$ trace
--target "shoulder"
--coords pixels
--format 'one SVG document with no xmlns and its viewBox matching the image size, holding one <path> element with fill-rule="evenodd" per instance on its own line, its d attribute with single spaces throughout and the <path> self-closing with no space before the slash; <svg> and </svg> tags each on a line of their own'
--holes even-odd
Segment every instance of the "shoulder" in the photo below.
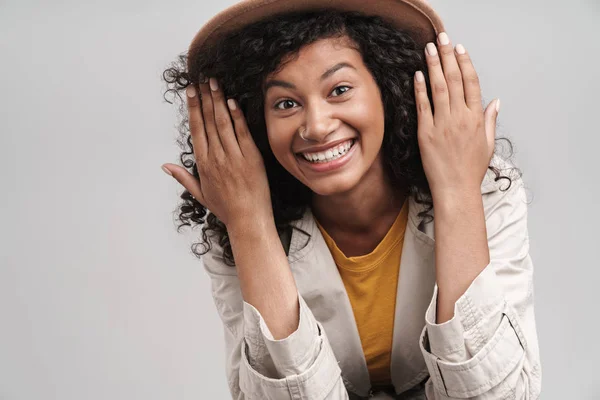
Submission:
<svg viewBox="0 0 600 400">
<path fill-rule="evenodd" d="M 204 244 L 207 248 L 206 252 L 201 257 L 202 262 L 205 269 L 211 276 L 223 276 L 227 275 L 232 276 L 237 275 L 237 268 L 226 260 L 225 257 L 224 247 L 220 244 L 221 240 L 218 233 L 214 231 L 206 232 L 206 240 Z"/>
<path fill-rule="evenodd" d="M 484 180 L 481 187 L 482 197 L 488 235 L 493 235 L 494 233 L 511 225 L 516 228 L 515 222 L 519 221 L 518 225 L 527 224 L 528 204 L 522 173 L 512 162 L 495 154 L 490 164 L 494 169 L 488 169 Z"/>
<path fill-rule="evenodd" d="M 490 166 L 487 170 L 481 185 L 481 191 L 482 195 L 499 191 L 505 192 L 514 187 L 523 186 L 522 174 L 521 172 L 512 161 L 499 155 L 494 154 L 490 162 Z"/>
</svg>

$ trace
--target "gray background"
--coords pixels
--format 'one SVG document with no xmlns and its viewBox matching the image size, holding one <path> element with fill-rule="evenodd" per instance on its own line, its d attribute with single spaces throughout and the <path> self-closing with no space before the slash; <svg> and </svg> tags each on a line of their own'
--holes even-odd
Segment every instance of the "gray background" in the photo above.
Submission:
<svg viewBox="0 0 600 400">
<path fill-rule="evenodd" d="M 177 162 L 176 109 L 162 101 L 161 71 L 185 48 L 202 23 L 234 1 L 204 2 L 165 1 L 37 2 L 0 0 L 0 156 L 2 240 L 0 258 L 0 399 L 228 399 L 224 368 L 222 328 L 210 296 L 208 278 L 189 248 L 200 231 L 176 233 L 172 215 L 182 188 L 159 169 L 163 162 Z M 596 238 L 598 191 L 595 174 L 598 144 L 598 73 L 600 26 L 600 6 L 597 0 L 545 1 L 433 1 L 454 43 L 463 43 L 474 59 L 486 101 L 501 97 L 500 136 L 509 136 L 517 146 L 515 159 L 530 190 L 529 226 L 536 287 L 536 311 L 543 366 L 543 399 L 600 399 L 600 384 L 596 378 L 598 317 L 594 292 L 599 276 Z"/>
</svg>

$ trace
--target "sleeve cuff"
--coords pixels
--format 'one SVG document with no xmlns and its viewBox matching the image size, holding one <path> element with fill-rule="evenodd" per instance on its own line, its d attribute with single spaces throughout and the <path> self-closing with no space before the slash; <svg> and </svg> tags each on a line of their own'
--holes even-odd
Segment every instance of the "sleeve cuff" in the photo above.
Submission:
<svg viewBox="0 0 600 400">
<path fill-rule="evenodd" d="M 279 340 L 274 339 L 272 334 L 258 310 L 249 303 L 244 302 L 245 336 L 251 344 L 255 344 L 256 351 L 252 352 L 252 345 L 250 349 L 251 361 L 258 359 L 265 360 L 267 364 L 272 363 L 271 376 L 277 378 L 282 378 L 289 375 L 300 374 L 308 369 L 314 362 L 318 354 L 321 335 L 320 329 L 316 320 L 302 296 L 298 293 L 300 315 L 298 328 L 287 337 Z M 270 356 L 268 360 L 264 357 L 265 351 Z"/>
<path fill-rule="evenodd" d="M 436 324 L 437 308 L 438 286 L 435 285 L 432 299 L 425 315 L 425 319 L 429 345 L 429 350 L 438 357 L 449 362 L 459 362 L 469 360 L 489 340 L 498 327 L 500 323 L 505 302 L 496 282 L 496 274 L 490 264 L 476 277 L 463 295 L 455 303 L 453 318 L 441 324 Z"/>
<path fill-rule="evenodd" d="M 243 393 L 254 394 L 261 398 L 284 399 L 293 398 L 322 399 L 326 398 L 347 399 L 348 396 L 341 378 L 341 371 L 323 327 L 314 317 L 300 295 L 300 320 L 298 329 L 285 339 L 274 340 L 258 310 L 248 303 L 244 303 L 244 314 L 245 322 L 249 322 L 245 328 L 245 337 L 241 347 L 241 358 L 239 374 L 239 385 Z M 254 356 L 267 361 L 272 361 L 275 370 L 254 363 L 250 353 L 254 347 L 256 352 Z M 267 369 L 267 374 L 262 372 Z"/>
<path fill-rule="evenodd" d="M 426 323 L 421 336 L 420 346 L 436 391 L 450 397 L 464 398 L 477 396 L 496 386 L 522 362 L 525 354 L 525 346 L 524 337 L 518 325 L 518 319 L 506 302 L 500 289 L 494 269 L 489 264 L 475 279 L 467 290 L 456 302 L 453 316 L 450 320 L 440 324 L 435 324 L 438 287 L 434 286 L 434 294 L 425 316 Z"/>
<path fill-rule="evenodd" d="M 451 398 L 472 398 L 483 394 L 500 385 L 514 371 L 522 370 L 525 359 L 525 350 L 524 345 L 514 326 L 512 320 L 504 313 L 500 324 L 492 339 L 484 345 L 480 351 L 467 361 L 461 362 L 449 362 L 440 358 L 426 350 L 428 338 L 426 328 L 423 329 L 420 342 L 420 346 L 436 392 Z"/>
</svg>

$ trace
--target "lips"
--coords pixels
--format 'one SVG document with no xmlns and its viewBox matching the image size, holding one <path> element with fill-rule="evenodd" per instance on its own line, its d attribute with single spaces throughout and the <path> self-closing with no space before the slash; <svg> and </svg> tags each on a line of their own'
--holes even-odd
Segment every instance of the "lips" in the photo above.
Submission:
<svg viewBox="0 0 600 400">
<path fill-rule="evenodd" d="M 324 151 L 318 152 L 311 152 L 301 153 L 297 156 L 304 158 L 305 160 L 306 158 L 305 154 L 309 154 L 313 155 L 317 154 L 321 154 L 329 152 L 333 154 L 333 149 L 340 149 L 339 152 L 343 151 L 342 150 L 342 149 L 346 149 L 346 153 L 348 151 L 352 148 L 356 141 L 356 139 L 351 139 L 351 140 L 343 142 Z M 310 161 L 312 160 L 308 160 L 306 161 Z M 333 160 L 328 160 L 331 161 Z"/>
<path fill-rule="evenodd" d="M 310 154 L 325 152 L 329 150 L 333 149 L 340 145 L 349 141 L 353 141 L 358 139 L 356 138 L 348 138 L 350 139 L 339 140 L 341 141 L 334 142 L 329 146 L 325 148 L 323 148 L 319 150 L 312 150 L 310 149 L 295 153 L 298 155 L 302 155 L 304 153 L 312 153 Z"/>
<path fill-rule="evenodd" d="M 345 165 L 350 162 L 353 157 L 357 147 L 358 138 L 354 138 L 354 143 L 348 151 L 348 152 L 341 157 L 328 162 L 316 163 L 311 162 L 305 159 L 303 155 L 298 155 L 299 161 L 300 163 L 310 170 L 317 173 L 325 173 L 336 170 L 343 167 Z"/>
</svg>

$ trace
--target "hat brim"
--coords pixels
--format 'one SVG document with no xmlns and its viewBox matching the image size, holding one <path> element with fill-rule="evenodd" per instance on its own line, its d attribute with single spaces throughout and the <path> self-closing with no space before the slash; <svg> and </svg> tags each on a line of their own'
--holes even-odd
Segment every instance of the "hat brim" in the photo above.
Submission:
<svg viewBox="0 0 600 400">
<path fill-rule="evenodd" d="M 368 15 L 378 15 L 396 27 L 409 33 L 418 45 L 423 48 L 429 42 L 434 42 L 438 34 L 445 31 L 440 17 L 425 0 L 244 0 L 222 11 L 213 17 L 197 32 L 188 49 L 188 65 L 195 55 L 204 48 L 213 44 L 224 35 L 250 24 L 281 13 L 317 10 L 327 8 L 337 9 L 343 11 L 358 11 Z"/>
</svg>

